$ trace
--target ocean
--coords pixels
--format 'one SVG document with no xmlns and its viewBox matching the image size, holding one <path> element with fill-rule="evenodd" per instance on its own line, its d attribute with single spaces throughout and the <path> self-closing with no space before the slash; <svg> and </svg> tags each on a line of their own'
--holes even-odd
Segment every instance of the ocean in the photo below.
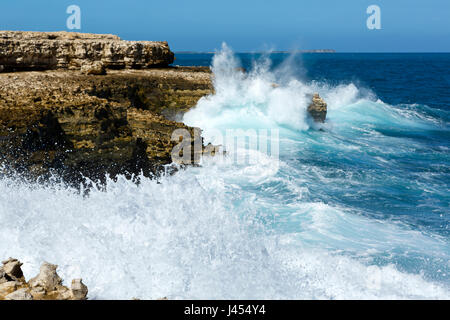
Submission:
<svg viewBox="0 0 450 320">
<path fill-rule="evenodd" d="M 90 299 L 153 299 L 164 297 L 171 299 L 450 299 L 450 54 L 404 53 L 374 53 L 236 54 L 225 46 L 215 54 L 176 54 L 175 65 L 213 66 L 215 94 L 201 99 L 182 119 L 186 124 L 202 128 L 205 143 L 222 144 L 228 152 L 224 158 L 204 158 L 200 167 L 191 167 L 157 180 L 142 178 L 138 185 L 122 177 L 108 181 L 105 189 L 93 189 L 87 194 L 59 183 L 43 186 L 4 177 L 0 179 L 0 257 L 20 258 L 27 279 L 36 273 L 41 262 L 45 260 L 59 265 L 59 273 L 65 280 L 81 277 L 88 287 Z M 243 130 L 251 134 L 270 133 L 268 150 L 251 149 L 249 141 L 239 146 L 221 137 L 230 129 Z M 306 109 L 315 91 L 328 103 L 327 121 L 320 126 L 307 117 Z"/>
</svg>

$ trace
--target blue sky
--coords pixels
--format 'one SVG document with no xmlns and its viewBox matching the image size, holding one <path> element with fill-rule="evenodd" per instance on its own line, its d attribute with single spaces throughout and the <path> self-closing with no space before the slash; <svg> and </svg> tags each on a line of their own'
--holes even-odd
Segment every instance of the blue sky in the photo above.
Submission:
<svg viewBox="0 0 450 320">
<path fill-rule="evenodd" d="M 74 4 L 81 8 L 81 32 L 116 34 L 126 40 L 167 40 L 174 51 L 184 50 L 212 51 L 220 47 L 221 42 L 225 41 L 236 51 L 250 51 L 268 49 L 284 50 L 330 48 L 342 52 L 450 52 L 450 0 L 258 0 L 174 0 L 168 1 L 149 0 L 1 0 L 0 19 L 0 30 L 22 30 L 53 31 L 66 30 L 67 6 Z M 366 21 L 369 16 L 366 12 L 367 7 L 374 4 L 381 8 L 381 30 L 369 30 L 366 26 Z"/>
</svg>

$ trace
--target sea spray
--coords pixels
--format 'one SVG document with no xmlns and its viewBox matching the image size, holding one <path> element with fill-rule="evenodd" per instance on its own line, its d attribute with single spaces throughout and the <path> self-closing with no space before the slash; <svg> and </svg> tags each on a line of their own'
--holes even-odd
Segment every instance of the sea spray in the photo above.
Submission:
<svg viewBox="0 0 450 320">
<path fill-rule="evenodd" d="M 143 177 L 139 186 L 128 180 L 109 181 L 106 191 L 93 190 L 87 198 L 62 186 L 50 188 L 28 185 L 5 185 L 7 181 L 1 181 L 1 229 L 0 236 L 2 256 L 16 255 L 27 262 L 24 272 L 27 277 L 35 273 L 42 259 L 57 262 L 63 278 L 82 277 L 90 289 L 90 299 L 128 299 L 135 296 L 149 299 L 164 296 L 171 298 L 238 299 L 289 299 L 318 298 L 325 299 L 358 298 L 449 298 L 448 290 L 423 280 L 420 276 L 401 273 L 391 264 L 384 267 L 369 266 L 339 254 L 301 244 L 295 234 L 276 235 L 264 229 L 255 215 L 260 211 L 252 204 L 257 200 L 240 197 L 238 189 L 228 189 L 220 175 L 214 176 L 216 169 L 201 168 L 182 172 L 172 177 L 163 178 L 160 184 Z M 381 282 L 374 285 L 368 277 L 375 271 L 380 275 Z M 237 215 L 236 206 L 244 206 Z M 418 235 L 420 241 L 432 241 Z M 414 233 L 406 233 L 404 238 L 410 238 Z"/>
</svg>

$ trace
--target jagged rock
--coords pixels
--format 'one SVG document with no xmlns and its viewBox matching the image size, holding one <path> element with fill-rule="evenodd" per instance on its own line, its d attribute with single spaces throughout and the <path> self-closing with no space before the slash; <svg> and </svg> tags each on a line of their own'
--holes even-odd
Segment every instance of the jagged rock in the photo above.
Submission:
<svg viewBox="0 0 450 320">
<path fill-rule="evenodd" d="M 153 176 L 164 170 L 164 166 L 172 162 L 171 152 L 176 143 L 170 139 L 174 129 L 183 128 L 193 133 L 194 129 L 174 120 L 195 105 L 200 98 L 213 92 L 210 67 L 179 67 L 157 68 L 153 67 L 171 63 L 173 56 L 166 42 L 137 42 L 121 41 L 117 36 L 58 32 L 49 33 L 0 31 L 0 65 L 7 67 L 6 71 L 51 69 L 60 68 L 65 70 L 37 71 L 14 73 L 0 73 L 0 167 L 3 172 L 18 173 L 30 179 L 48 179 L 56 175 L 66 181 L 78 186 L 88 178 L 94 181 L 104 181 L 107 174 L 114 177 L 122 173 L 128 177 L 142 173 L 146 176 Z M 109 69 L 106 75 L 97 75 L 102 65 Z M 80 69 L 82 65 L 84 74 L 72 69 Z M 128 70 L 112 70 L 125 67 Z M 140 68 L 143 70 L 132 70 L 127 68 Z M 194 134 L 190 143 L 194 144 Z"/>
<path fill-rule="evenodd" d="M 30 294 L 32 295 L 34 300 L 43 300 L 46 295 L 46 290 L 44 288 L 40 287 L 34 287 L 30 288 Z"/>
<path fill-rule="evenodd" d="M 105 75 L 106 73 L 106 69 L 103 62 L 99 61 L 97 61 L 90 63 L 91 62 L 84 63 L 81 67 L 81 72 L 82 74 L 91 75 Z"/>
<path fill-rule="evenodd" d="M 72 300 L 86 300 L 87 298 L 88 289 L 83 283 L 81 279 L 74 279 L 70 289 L 62 285 L 62 280 L 56 272 L 57 266 L 46 262 L 41 266 L 39 275 L 32 279 L 27 283 L 22 275 L 20 281 L 13 280 L 3 271 L 3 278 L 6 282 L 0 283 L 0 300 Z M 22 270 L 20 270 L 21 263 L 16 259 L 9 258 L 6 262 L 6 266 L 12 264 L 17 267 L 12 268 L 15 275 L 22 274 Z M 2 274 L 3 267 L 0 271 L 0 277 Z"/>
<path fill-rule="evenodd" d="M 2 267 L 0 267 L 0 284 L 1 284 L 8 281 L 7 277 L 6 279 L 7 275 L 4 271 Z"/>
<path fill-rule="evenodd" d="M 10 258 L 8 260 L 2 261 L 3 266 L 2 269 L 6 275 L 15 280 L 20 280 L 23 276 L 23 274 L 21 269 L 22 263 L 16 259 Z"/>
<path fill-rule="evenodd" d="M 43 288 L 47 291 L 51 291 L 55 290 L 58 286 L 62 284 L 62 280 L 56 272 L 58 266 L 45 262 L 41 266 L 39 275 L 34 278 L 30 279 L 29 284 L 32 287 L 39 287 Z"/>
<path fill-rule="evenodd" d="M 193 129 L 171 119 L 195 106 L 200 98 L 212 92 L 211 73 L 210 68 L 196 67 L 175 67 L 166 69 L 128 70 L 111 70 L 104 76 L 84 75 L 77 71 L 60 70 L 41 72 L 23 72 L 12 74 L 4 73 L 0 74 L 0 164 L 10 172 L 17 172 L 33 179 L 51 177 L 52 172 L 77 185 L 87 177 L 94 181 L 103 180 L 107 172 L 113 177 L 119 174 L 129 175 L 143 173 L 146 177 L 162 171 L 164 165 L 171 163 L 171 150 L 176 143 L 171 140 L 171 133 L 178 128 Z"/>
<path fill-rule="evenodd" d="M 72 296 L 72 291 L 68 288 L 64 286 L 58 286 L 56 290 L 47 294 L 50 296 L 52 296 L 52 299 L 59 300 L 86 300 L 84 299 L 80 299 L 74 298 L 73 294 Z"/>
<path fill-rule="evenodd" d="M 167 42 L 139 41 L 125 41 L 114 35 L 77 33 L 73 32 L 34 32 L 12 31 L 0 31 L 0 63 L 6 71 L 23 70 L 49 70 L 61 68 L 75 70 L 79 70 L 84 63 L 88 62 L 101 61 L 106 68 L 118 69 L 123 68 L 146 68 L 156 66 L 168 66 L 174 62 L 174 54 L 170 50 Z"/>
<path fill-rule="evenodd" d="M 71 292 L 74 300 L 85 300 L 87 296 L 88 292 L 88 287 L 83 284 L 82 279 L 75 279 L 73 280 L 72 281 L 71 288 Z"/>
<path fill-rule="evenodd" d="M 15 291 L 21 284 L 20 282 L 16 281 L 9 281 L 1 284 L 0 285 L 0 300 L 3 295 L 3 297 Z"/>
<path fill-rule="evenodd" d="M 26 288 L 22 288 L 20 289 L 15 291 L 5 296 L 5 300 L 33 300 L 33 296 L 30 294 L 28 289 Z"/>
<path fill-rule="evenodd" d="M 318 93 L 314 93 L 312 100 L 312 103 L 308 106 L 307 110 L 313 119 L 317 122 L 321 122 L 321 123 L 325 122 L 327 111 L 327 105 L 325 101 L 320 97 Z"/>
</svg>

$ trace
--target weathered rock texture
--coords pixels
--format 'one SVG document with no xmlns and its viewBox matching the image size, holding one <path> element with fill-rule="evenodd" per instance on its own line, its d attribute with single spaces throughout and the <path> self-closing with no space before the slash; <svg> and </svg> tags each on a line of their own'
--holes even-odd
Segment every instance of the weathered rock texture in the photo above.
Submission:
<svg viewBox="0 0 450 320">
<path fill-rule="evenodd" d="M 0 31 L 0 67 L 5 71 L 23 71 L 0 73 L 0 173 L 19 173 L 30 178 L 48 178 L 55 175 L 76 184 L 87 178 L 103 181 L 107 173 L 113 177 L 119 174 L 131 175 L 142 173 L 148 177 L 163 171 L 163 166 L 172 162 L 171 152 L 178 141 L 172 141 L 172 133 L 177 129 L 187 129 L 191 134 L 190 144 L 202 145 L 201 136 L 195 129 L 176 121 L 179 115 L 193 107 L 200 98 L 213 92 L 211 70 L 207 67 L 168 67 L 174 57 L 166 42 L 133 42 L 120 40 L 117 36 L 58 32 L 16 32 Z M 316 94 L 308 110 L 315 121 L 324 122 L 326 115 L 326 103 Z M 191 158 L 196 160 L 205 149 L 192 148 Z"/>
<path fill-rule="evenodd" d="M 0 31 L 0 67 L 3 71 L 26 70 L 45 70 L 63 68 L 72 70 L 81 68 L 84 63 L 102 62 L 106 68 L 116 69 L 131 68 L 137 69 L 158 66 L 167 66 L 174 62 L 174 54 L 170 50 L 167 42 L 139 41 L 125 41 L 114 35 L 88 34 L 69 32 L 33 32 L 11 31 Z"/>
<path fill-rule="evenodd" d="M 39 274 L 28 282 L 26 282 L 21 269 L 22 263 L 16 259 L 11 258 L 2 262 L 3 266 L 0 269 L 0 300 L 87 300 L 88 289 L 83 283 L 81 279 L 75 279 L 72 281 L 71 288 L 62 285 L 62 280 L 56 272 L 57 266 L 46 262 L 42 264 Z"/>
<path fill-rule="evenodd" d="M 327 111 L 327 103 L 320 97 L 318 93 L 315 93 L 312 99 L 312 103 L 308 106 L 307 110 L 313 119 L 317 122 L 321 122 L 321 123 L 325 122 Z"/>
<path fill-rule="evenodd" d="M 0 162 L 7 171 L 23 172 L 35 177 L 47 176 L 53 171 L 70 180 L 77 180 L 81 175 L 94 179 L 102 179 L 107 172 L 112 176 L 121 173 L 130 174 L 143 172 L 146 176 L 161 171 L 161 166 L 171 162 L 171 151 L 177 142 L 171 140 L 172 132 L 178 128 L 185 128 L 193 132 L 194 129 L 174 120 L 177 114 L 182 113 L 194 106 L 201 97 L 212 92 L 211 75 L 209 68 L 197 67 L 171 67 L 142 70 L 110 70 L 106 76 L 84 75 L 77 71 L 62 70 L 7 73 L 0 74 Z"/>
<path fill-rule="evenodd" d="M 99 61 L 95 61 L 91 63 L 84 63 L 81 67 L 81 72 L 82 74 L 95 75 L 102 75 L 106 74 L 106 68 L 103 62 Z"/>
</svg>

